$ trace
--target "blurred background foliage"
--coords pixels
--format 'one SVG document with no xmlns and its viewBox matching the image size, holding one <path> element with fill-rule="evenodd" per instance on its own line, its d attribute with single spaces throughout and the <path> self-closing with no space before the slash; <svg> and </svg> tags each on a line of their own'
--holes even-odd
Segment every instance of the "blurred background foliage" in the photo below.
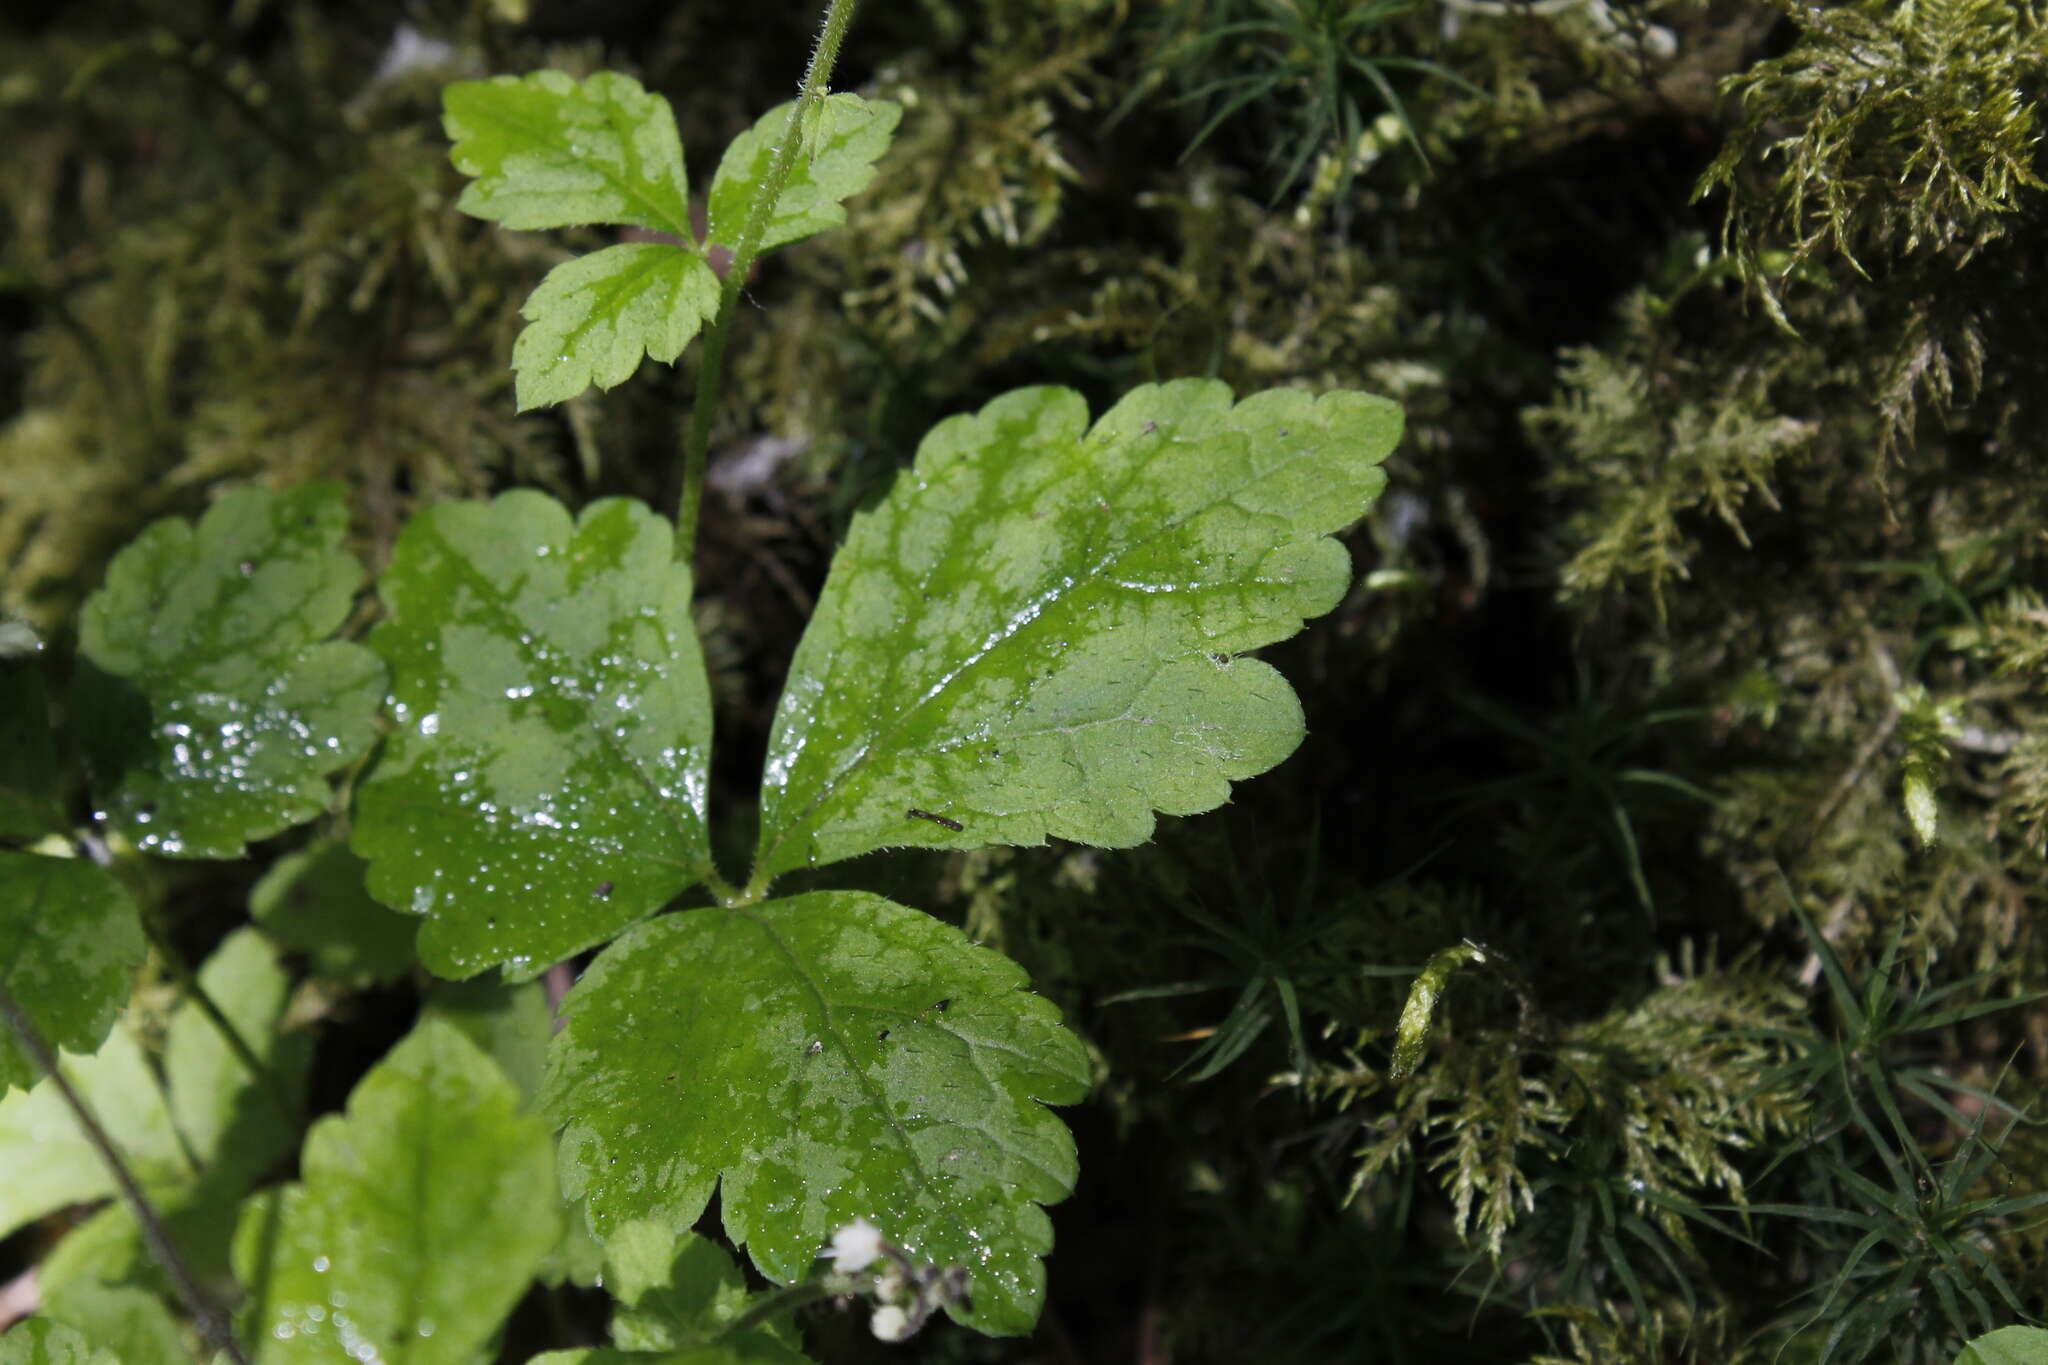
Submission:
<svg viewBox="0 0 2048 1365">
<path fill-rule="evenodd" d="M 1050 1308 L 1028 1343 L 930 1331 L 906 1350 L 928 1361 L 1938 1361 L 1970 1334 L 2048 1310 L 2041 1091 L 2048 1078 L 2048 937 L 2040 929 L 2048 835 L 2048 320 L 2039 113 L 2048 91 L 2048 35 L 2032 0 L 898 0 L 866 6 L 841 62 L 841 85 L 905 103 L 899 141 L 845 228 L 777 258 L 750 285 L 716 437 L 698 609 L 722 709 L 718 782 L 742 809 L 781 674 L 847 516 L 904 465 L 928 424 L 1021 383 L 1073 384 L 1100 407 L 1131 383 L 1182 376 L 1389 393 L 1410 415 L 1385 499 L 1351 538 L 1359 586 L 1333 615 L 1275 653 L 1304 696 L 1312 737 L 1290 764 L 1133 855 L 1067 849 L 871 859 L 858 874 L 1021 959 L 1096 1050 L 1101 1084 L 1081 1110 L 1082 1188 L 1057 1214 Z M 514 415 L 508 360 L 520 300 L 567 244 L 460 217 L 437 109 L 446 80 L 543 67 L 628 70 L 675 103 L 695 174 L 795 80 L 816 14 L 808 0 L 729 6 L 644 0 L 79 0 L 0 16 L 0 610 L 59 633 L 125 538 L 238 482 L 341 477 L 356 494 L 358 549 L 377 566 L 413 507 L 517 484 L 671 504 L 691 363 L 545 413 Z M 418 1004 L 404 983 L 302 1008 L 330 1106 Z M 1393 1029 L 1410 979 L 1438 951 L 1468 940 L 1485 952 L 1450 976 L 1416 1073 L 1392 1074 Z M 594 1339 L 602 1299 L 558 1286 L 516 1317 L 501 1358 Z M 240 920 L 253 873 L 230 867 L 176 895 L 177 933 L 200 952 Z M 823 1313 L 812 1337 L 824 1359 L 880 1357 L 855 1322 Z M 64 1228 L 52 1222 L 0 1245 L 0 1275 L 33 1261 Z"/>
</svg>

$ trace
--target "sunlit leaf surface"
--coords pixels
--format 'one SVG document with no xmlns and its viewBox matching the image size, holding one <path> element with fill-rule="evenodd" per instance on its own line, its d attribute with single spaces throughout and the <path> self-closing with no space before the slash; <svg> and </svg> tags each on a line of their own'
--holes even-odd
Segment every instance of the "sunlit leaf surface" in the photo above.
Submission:
<svg viewBox="0 0 2048 1365">
<path fill-rule="evenodd" d="M 867 100 L 849 93 L 829 95 L 798 135 L 805 143 L 770 214 L 759 249 L 766 251 L 838 226 L 846 221 L 843 201 L 866 189 L 875 176 L 874 164 L 887 149 L 902 113 L 900 106 L 885 100 Z M 778 145 L 788 130 L 792 101 L 770 111 L 728 145 L 710 191 L 707 241 L 736 246 L 761 186 L 765 183 Z"/>
<path fill-rule="evenodd" d="M 634 373 L 644 356 L 672 363 L 715 309 L 719 282 L 701 254 L 691 225 L 683 153 L 668 102 L 625 75 L 603 71 L 580 83 L 562 72 L 544 71 L 525 76 L 456 83 L 444 91 L 444 126 L 453 143 L 451 161 L 473 179 L 457 203 L 461 210 L 518 229 L 540 229 L 603 223 L 638 227 L 666 235 L 671 240 L 620 244 L 563 263 L 550 272 L 521 309 L 528 322 L 512 353 L 519 409 L 562 402 L 589 387 L 612 388 Z"/>
<path fill-rule="evenodd" d="M 141 1048 L 134 1019 L 118 1022 L 94 1056 L 64 1056 L 62 1067 L 138 1178 L 179 1231 L 188 1256 L 213 1255 L 225 1266 L 225 1227 L 204 1226 L 262 1175 L 294 1140 L 311 1048 L 308 1035 L 281 1028 L 292 985 L 274 947 L 253 929 L 233 932 L 198 970 L 199 981 L 261 1062 L 269 1079 L 261 1081 L 235 1053 L 211 1018 L 188 998 L 172 1009 L 164 1040 L 161 1078 Z M 45 1081 L 0 1103 L 0 1235 L 53 1209 L 113 1196 L 114 1179 L 53 1085 Z M 109 1239 L 126 1238 L 139 1262 L 145 1260 L 128 1209 L 114 1204 L 92 1222 L 110 1221 Z M 83 1240 L 74 1233 L 62 1245 L 79 1248 Z"/>
<path fill-rule="evenodd" d="M 1269 391 L 1233 405 L 1223 384 L 1192 379 L 1137 389 L 1091 427 L 1083 399 L 1066 389 L 1024 389 L 935 427 L 883 503 L 856 519 L 795 658 L 778 712 L 765 773 L 757 879 L 894 845 L 949 847 L 1038 843 L 1051 836 L 1118 848 L 1148 839 L 1155 811 L 1190 815 L 1222 804 L 1232 783 L 1268 769 L 1291 753 L 1304 733 L 1298 701 L 1276 670 L 1242 653 L 1285 638 L 1336 604 L 1350 583 L 1349 555 L 1329 534 L 1357 520 L 1374 501 L 1402 421 L 1393 403 L 1363 394 Z"/>
<path fill-rule="evenodd" d="M 2048 1365 L 2048 1330 L 2023 1326 L 2010 1326 L 1988 1333 L 1969 1342 L 1957 1359 L 1954 1365 Z"/>
<path fill-rule="evenodd" d="M 444 129 L 453 142 L 450 157 L 456 168 L 473 179 L 456 205 L 464 212 L 518 229 L 542 229 L 599 223 L 631 224 L 688 237 L 689 219 L 683 155 L 669 103 L 624 74 L 603 71 L 580 83 L 559 70 L 530 74 L 451 84 L 443 90 Z"/>
<path fill-rule="evenodd" d="M 566 1126 L 560 1141 L 565 1192 L 584 1199 L 601 1236 L 638 1217 L 688 1228 L 720 1182 L 724 1226 L 767 1276 L 786 1283 L 809 1273 L 834 1229 L 863 1216 L 916 1258 L 971 1268 L 974 1326 L 1003 1334 L 1027 1331 L 1037 1315 L 1052 1227 L 1040 1205 L 1066 1197 L 1076 1176 L 1074 1143 L 1045 1105 L 1078 1102 L 1088 1087 L 1087 1057 L 1049 1002 L 1028 992 L 1021 968 L 926 915 L 864 892 L 819 892 L 744 908 L 690 911 L 640 926 L 603 953 L 562 1005 L 568 1022 L 551 1051 L 544 1104 Z"/>
<path fill-rule="evenodd" d="M 673 245 L 642 243 L 608 247 L 554 267 L 521 308 L 530 325 L 521 332 L 513 351 L 518 406 L 522 411 L 563 401 L 591 386 L 610 389 L 633 375 L 643 357 L 672 363 L 717 308 L 718 280 L 704 258 Z"/>
<path fill-rule="evenodd" d="M 371 861 L 369 888 L 385 905 L 426 916 L 417 945 L 423 963 L 445 976 L 468 976 L 498 963 L 526 976 L 608 937 L 663 905 L 709 866 L 703 807 L 711 730 L 708 685 L 689 610 L 691 575 L 672 560 L 672 528 L 637 503 L 614 499 L 593 504 L 577 519 L 545 495 L 520 490 L 488 503 L 452 503 L 428 509 L 409 524 L 379 585 L 390 615 L 371 642 L 391 665 L 396 731 L 359 799 L 353 847 Z"/>
<path fill-rule="evenodd" d="M 81 651 L 103 673 L 86 688 L 93 697 L 80 728 L 95 761 L 96 789 L 110 819 L 144 849 L 172 856 L 236 858 L 250 840 L 265 838 L 325 812 L 329 801 L 327 775 L 361 757 L 372 741 L 385 672 L 373 654 L 355 644 L 328 640 L 347 616 L 364 573 L 342 544 L 348 513 L 340 486 L 314 483 L 278 493 L 259 488 L 240 488 L 217 500 L 196 526 L 176 517 L 155 522 L 113 560 L 105 586 L 86 602 L 81 627 Z"/>
</svg>

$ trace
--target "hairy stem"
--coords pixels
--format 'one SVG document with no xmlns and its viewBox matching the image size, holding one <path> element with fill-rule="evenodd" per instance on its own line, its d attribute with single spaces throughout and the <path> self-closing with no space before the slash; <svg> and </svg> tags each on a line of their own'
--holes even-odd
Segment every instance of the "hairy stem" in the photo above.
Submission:
<svg viewBox="0 0 2048 1365">
<path fill-rule="evenodd" d="M 686 442 L 683 487 L 676 520 L 676 560 L 687 564 L 693 559 L 707 459 L 711 424 L 730 332 L 742 290 L 758 252 L 769 218 L 793 167 L 802 142 L 801 131 L 805 115 L 824 100 L 838 53 L 853 14 L 856 0 L 830 0 L 815 49 L 767 178 L 759 188 L 721 284 L 719 307 L 707 331 Z"/>
<path fill-rule="evenodd" d="M 164 1271 L 195 1323 L 210 1352 L 224 1356 L 231 1365 L 248 1365 L 247 1357 L 231 1332 L 226 1315 L 212 1302 L 172 1240 L 162 1219 L 143 1191 L 113 1141 L 69 1079 L 59 1069 L 57 1057 L 11 993 L 0 984 L 0 1014 L 38 1068 L 50 1078 L 88 1140 L 109 1169 L 139 1225 L 146 1245 Z"/>
</svg>

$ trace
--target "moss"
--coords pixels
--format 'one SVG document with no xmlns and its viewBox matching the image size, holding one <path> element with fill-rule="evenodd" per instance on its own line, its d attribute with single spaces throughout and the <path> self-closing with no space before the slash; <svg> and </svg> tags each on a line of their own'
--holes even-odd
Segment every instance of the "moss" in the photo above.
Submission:
<svg viewBox="0 0 2048 1365">
<path fill-rule="evenodd" d="M 1398 397 L 1410 424 L 1377 514 L 1350 537 L 1360 579 L 1323 628 L 1289 648 L 1313 735 L 1301 754 L 1222 813 L 1135 855 L 1066 848 L 862 863 L 876 889 L 925 903 L 933 886 L 976 936 L 1018 957 L 1087 1033 L 1101 1081 L 1080 1129 L 1084 1186 L 1061 1211 L 1048 1331 L 1090 1358 L 1150 1346 L 1190 1359 L 1756 1360 L 1828 1356 L 1819 1306 L 1864 1304 L 1851 1218 L 1877 1218 L 1864 1186 L 1964 1169 L 1983 1200 L 2040 1186 L 2043 1143 L 1999 1107 L 2034 1102 L 2047 1069 L 2040 1003 L 2009 1004 L 2048 975 L 2038 912 L 2048 855 L 2048 484 L 2035 453 L 2048 420 L 2038 10 L 1991 0 L 1809 6 L 1583 3 L 1381 6 L 1350 48 L 1399 98 L 1260 33 L 1202 35 L 1276 5 L 926 0 L 864 12 L 841 71 L 908 107 L 898 145 L 843 229 L 778 258 L 751 281 L 716 439 L 698 614 L 724 716 L 717 781 L 747 786 L 779 679 L 846 516 L 901 467 L 929 422 L 1018 383 L 1068 382 L 1100 404 L 1132 382 L 1212 373 L 1236 385 L 1362 386 Z M 114 549 L 145 521 L 241 481 L 344 477 L 373 562 L 415 505 L 520 483 L 669 503 L 692 362 L 548 415 L 514 415 L 507 364 L 518 308 L 555 248 L 457 215 L 436 104 L 443 79 L 546 65 L 634 70 L 675 101 L 693 166 L 789 88 L 813 12 L 770 0 L 735 27 L 701 6 L 418 5 L 339 12 L 304 0 L 235 6 L 210 19 L 91 0 L 0 42 L 8 173 L 0 188 L 0 610 L 60 631 Z M 1894 1297 L 1856 1309 L 1899 1359 L 1941 1359 L 1963 1333 L 1903 1224 L 1875 1255 Z M 1975 1291 L 2006 1314 L 1992 1271 L 2039 1315 L 2043 1235 L 2021 1210 L 1971 1229 Z M 1417 1074 L 1389 1079 L 1395 1019 L 1422 963 L 1469 938 L 1490 957 L 1450 979 Z M 233 869 L 182 886 L 180 933 L 214 932 L 244 891 Z M 335 1055 L 375 1054 L 377 998 L 334 1006 Z M 1898 1021 L 1859 1054 L 1833 970 Z M 438 64 L 375 75 L 401 18 L 442 50 Z M 927 1332 L 929 1359 L 1020 1359 L 1023 1348 Z M 589 1339 L 521 1320 L 519 1351 Z M 865 1358 L 824 1319 L 822 1357 Z"/>
</svg>

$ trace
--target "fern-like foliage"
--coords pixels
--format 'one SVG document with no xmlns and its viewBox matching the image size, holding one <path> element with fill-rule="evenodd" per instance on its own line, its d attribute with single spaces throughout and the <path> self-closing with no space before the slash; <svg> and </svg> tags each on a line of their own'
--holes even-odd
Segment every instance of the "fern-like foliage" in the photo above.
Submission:
<svg viewBox="0 0 2048 1365">
<path fill-rule="evenodd" d="M 1721 87 L 1741 100 L 1744 116 L 1700 181 L 1700 193 L 1723 187 L 1732 195 L 1724 239 L 1777 318 L 1785 318 L 1776 285 L 1806 260 L 1830 250 L 1864 272 L 1865 260 L 1934 251 L 1963 262 L 2002 232 L 2023 193 L 2045 187 L 2034 166 L 2040 131 L 2037 105 L 2048 88 L 2048 47 L 2044 47 L 2041 11 L 2031 0 L 1868 0 L 1825 8 L 1777 1 L 1802 29 L 1792 50 L 1732 76 Z M 1777 161 L 1776 180 L 1759 182 L 1754 167 Z M 1782 239 L 1790 254 L 1770 255 Z"/>
<path fill-rule="evenodd" d="M 1795 1093 L 1760 1090 L 1755 1083 L 1782 1053 L 1774 1034 L 1796 1018 L 1798 1004 L 1782 987 L 1751 971 L 1718 971 L 1677 979 L 1630 1007 L 1552 1032 L 1530 1015 L 1514 1028 L 1455 1033 L 1440 1054 L 1390 1096 L 1392 1108 L 1357 1155 L 1353 1194 L 1418 1158 L 1437 1176 L 1460 1234 L 1498 1259 L 1525 1214 L 1571 1223 L 1578 1198 L 1599 1202 L 1612 1192 L 1632 1211 L 1639 1252 L 1649 1260 L 1688 1245 L 1694 1195 L 1740 1200 L 1745 1182 L 1731 1155 L 1795 1124 L 1804 1103 Z M 1308 1093 L 1343 1107 L 1387 1087 L 1380 1073 L 1356 1058 L 1350 1067 L 1329 1069 L 1307 1078 Z"/>
<path fill-rule="evenodd" d="M 2003 683 L 2000 711 L 2015 723 L 1988 729 L 1980 725 L 1964 736 L 1978 747 L 2000 757 L 1998 775 L 2004 796 L 2003 804 L 2034 857 L 2048 853 L 2048 603 L 2036 589 L 2018 589 L 1984 613 L 1981 624 L 1957 632 L 1961 645 L 1973 656 L 1990 665 L 1996 683 Z"/>
<path fill-rule="evenodd" d="M 1774 408 L 1770 371 L 1723 352 L 1711 358 L 1675 352 L 1657 342 L 1650 296 L 1640 293 L 1623 306 L 1621 348 L 1573 348 L 1560 367 L 1561 390 L 1553 402 L 1526 414 L 1534 434 L 1569 448 L 1574 458 L 1559 464 L 1552 483 L 1576 508 L 1570 528 L 1574 551 L 1560 571 L 1561 587 L 1570 596 L 1595 599 L 1634 579 L 1644 582 L 1662 615 L 1668 582 L 1685 576 L 1696 549 L 1702 520 L 1710 516 L 1746 545 L 1745 507 L 1778 509 L 1773 480 L 1779 464 L 1810 445 L 1816 425 Z"/>
</svg>

